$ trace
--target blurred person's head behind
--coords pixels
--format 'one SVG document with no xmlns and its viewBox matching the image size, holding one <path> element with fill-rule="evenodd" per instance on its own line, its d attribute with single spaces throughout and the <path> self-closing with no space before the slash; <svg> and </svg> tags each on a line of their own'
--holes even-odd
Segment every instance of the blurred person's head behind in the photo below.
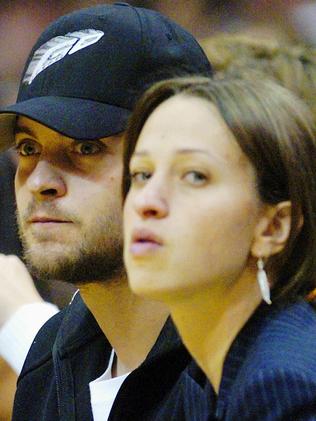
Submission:
<svg viewBox="0 0 316 421">
<path fill-rule="evenodd" d="M 308 104 L 316 119 L 316 51 L 313 47 L 297 42 L 288 43 L 284 44 L 272 39 L 265 40 L 243 34 L 227 34 L 223 33 L 203 40 L 201 43 L 219 78 L 229 75 L 242 78 L 256 76 L 260 78 L 262 76 L 270 78 L 293 92 Z"/>
</svg>

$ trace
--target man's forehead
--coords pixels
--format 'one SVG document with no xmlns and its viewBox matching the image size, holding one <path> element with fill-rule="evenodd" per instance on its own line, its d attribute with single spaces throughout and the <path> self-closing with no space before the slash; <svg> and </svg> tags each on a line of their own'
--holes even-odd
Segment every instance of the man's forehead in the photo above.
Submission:
<svg viewBox="0 0 316 421">
<path fill-rule="evenodd" d="M 57 140 L 60 139 L 67 139 L 72 141 L 74 140 L 80 142 L 86 141 L 89 142 L 98 141 L 100 140 L 105 142 L 114 141 L 119 141 L 125 136 L 125 132 L 116 133 L 110 136 L 103 137 L 96 139 L 91 139 L 87 140 L 83 139 L 76 139 L 69 137 L 65 134 L 59 132 L 37 121 L 25 116 L 17 116 L 15 125 L 14 130 L 14 134 L 15 136 L 22 133 L 30 136 L 35 137 L 40 136 L 41 133 L 47 133 L 51 132 Z"/>
<path fill-rule="evenodd" d="M 34 136 L 35 136 L 36 132 L 36 131 L 41 130 L 39 129 L 55 132 L 56 134 L 59 133 L 42 124 L 36 121 L 25 116 L 17 116 L 14 128 L 14 134 L 16 135 L 22 133 L 28 134 Z"/>
</svg>

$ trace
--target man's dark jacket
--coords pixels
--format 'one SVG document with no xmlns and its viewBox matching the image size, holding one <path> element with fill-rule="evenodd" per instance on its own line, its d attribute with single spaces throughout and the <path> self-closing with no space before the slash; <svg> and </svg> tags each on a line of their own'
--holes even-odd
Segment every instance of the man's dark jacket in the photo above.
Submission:
<svg viewBox="0 0 316 421">
<path fill-rule="evenodd" d="M 111 351 L 111 346 L 98 326 L 94 318 L 83 302 L 78 293 L 70 305 L 47 322 L 35 338 L 19 378 L 14 407 L 13 421 L 88 421 L 93 419 L 90 402 L 89 382 L 100 376 L 107 367 Z M 206 401 L 203 390 L 205 378 L 200 372 L 195 379 L 184 372 L 191 360 L 180 340 L 170 320 L 168 320 L 150 353 L 142 365 L 128 376 L 119 391 L 112 408 L 109 421 L 152 421 L 193 420 L 202 421 L 207 419 Z M 183 397 L 183 388 L 190 389 L 190 395 L 196 404 L 188 406 Z"/>
</svg>

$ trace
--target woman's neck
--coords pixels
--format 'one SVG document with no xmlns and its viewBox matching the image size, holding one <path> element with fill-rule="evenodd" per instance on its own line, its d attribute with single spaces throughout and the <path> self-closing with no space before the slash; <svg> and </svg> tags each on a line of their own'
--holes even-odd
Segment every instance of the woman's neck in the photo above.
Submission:
<svg viewBox="0 0 316 421">
<path fill-rule="evenodd" d="M 183 341 L 186 346 L 199 365 L 206 374 L 218 394 L 224 361 L 228 351 L 232 343 L 239 332 L 261 302 L 261 295 L 254 274 L 244 273 L 242 277 L 232 285 L 224 287 L 223 283 L 199 292 L 195 292 L 181 301 L 169 303 L 173 320 L 179 331 Z"/>
</svg>

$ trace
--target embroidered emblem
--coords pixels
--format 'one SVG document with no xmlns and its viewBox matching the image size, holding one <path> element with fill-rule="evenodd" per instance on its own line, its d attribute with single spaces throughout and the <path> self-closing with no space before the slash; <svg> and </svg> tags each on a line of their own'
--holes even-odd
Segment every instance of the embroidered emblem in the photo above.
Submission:
<svg viewBox="0 0 316 421">
<path fill-rule="evenodd" d="M 25 73 L 22 83 L 30 85 L 37 75 L 48 67 L 62 59 L 67 55 L 73 54 L 99 41 L 103 37 L 104 33 L 103 31 L 91 29 L 87 29 L 65 34 L 64 36 L 57 36 L 48 41 L 36 50 L 28 67 Z"/>
</svg>

